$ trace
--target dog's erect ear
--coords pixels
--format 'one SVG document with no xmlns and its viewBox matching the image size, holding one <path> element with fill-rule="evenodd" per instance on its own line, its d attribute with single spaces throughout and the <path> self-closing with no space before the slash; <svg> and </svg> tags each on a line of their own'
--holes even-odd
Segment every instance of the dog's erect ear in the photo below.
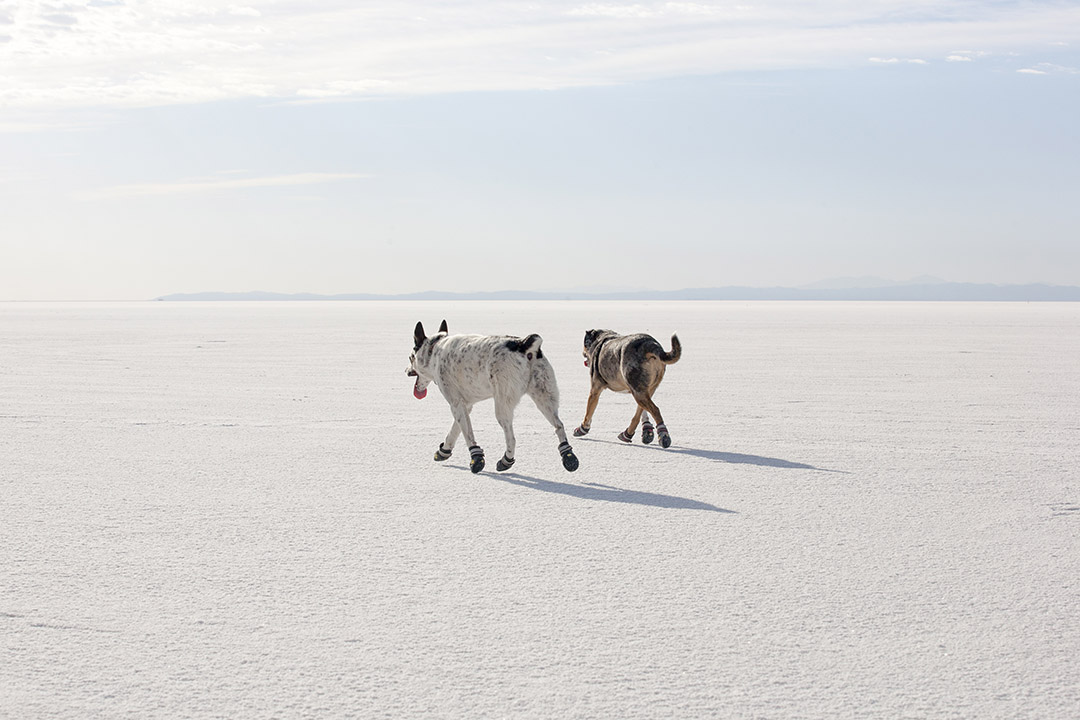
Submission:
<svg viewBox="0 0 1080 720">
<path fill-rule="evenodd" d="M 444 318 L 441 323 L 439 328 L 439 332 L 444 332 L 444 333 L 448 332 L 448 329 L 447 322 Z"/>
<path fill-rule="evenodd" d="M 417 322 L 414 331 L 414 345 L 417 349 L 421 346 L 423 342 L 426 338 L 422 324 L 422 322 Z"/>
</svg>

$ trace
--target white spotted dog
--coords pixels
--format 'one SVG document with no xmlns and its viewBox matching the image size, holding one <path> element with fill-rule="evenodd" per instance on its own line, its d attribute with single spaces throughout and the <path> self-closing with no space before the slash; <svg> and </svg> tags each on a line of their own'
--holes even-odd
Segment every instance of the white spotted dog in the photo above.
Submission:
<svg viewBox="0 0 1080 720">
<path fill-rule="evenodd" d="M 655 430 L 664 449 L 670 447 L 671 439 L 661 414 L 652 397 L 664 376 L 667 365 L 677 362 L 681 356 L 681 345 L 676 335 L 671 337 L 672 351 L 665 351 L 655 338 L 646 334 L 620 335 L 610 330 L 590 330 L 585 333 L 583 351 L 586 366 L 590 371 L 590 389 L 584 421 L 572 434 L 580 438 L 590 431 L 592 417 L 603 389 L 631 393 L 637 402 L 637 409 L 628 427 L 618 435 L 620 441 L 631 443 L 639 421 L 644 416 L 642 427 L 642 443 L 649 444 L 654 438 L 650 414 L 657 424 Z"/>
<path fill-rule="evenodd" d="M 413 396 L 423 399 L 431 382 L 436 383 L 449 405 L 455 422 L 433 458 L 442 462 L 450 457 L 458 436 L 463 433 L 471 455 L 470 468 L 473 473 L 481 472 L 485 464 L 483 451 L 477 444 L 470 419 L 471 408 L 479 401 L 494 398 L 496 418 L 505 433 L 506 452 L 496 465 L 499 472 L 509 469 L 515 462 L 515 438 L 512 425 L 514 409 L 526 393 L 554 428 L 559 441 L 558 449 L 565 469 L 572 472 L 578 468 L 579 462 L 568 442 L 564 426 L 558 415 L 558 390 L 553 369 L 541 350 L 542 337 L 535 334 L 522 338 L 506 336 L 448 335 L 447 323 L 444 319 L 436 335 L 426 338 L 422 323 L 415 324 L 414 346 L 407 375 L 416 378 Z"/>
</svg>

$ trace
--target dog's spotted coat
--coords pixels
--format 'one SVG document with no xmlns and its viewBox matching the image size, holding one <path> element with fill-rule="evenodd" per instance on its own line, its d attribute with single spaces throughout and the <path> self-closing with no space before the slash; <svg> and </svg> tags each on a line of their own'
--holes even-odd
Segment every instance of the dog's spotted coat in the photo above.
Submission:
<svg viewBox="0 0 1080 720">
<path fill-rule="evenodd" d="M 553 369 L 541 350 L 542 337 L 535 334 L 522 338 L 505 336 L 449 335 L 445 319 L 437 334 L 428 338 L 420 321 L 414 329 L 414 349 L 407 374 L 415 378 L 414 395 L 423 398 L 429 384 L 434 382 L 450 405 L 454 423 L 435 455 L 435 460 L 442 461 L 450 457 L 459 435 L 463 435 L 470 449 L 470 468 L 475 474 L 485 466 L 483 452 L 477 443 L 470 420 L 471 409 L 476 403 L 490 398 L 494 398 L 496 418 L 505 433 L 506 451 L 496 468 L 502 472 L 514 464 L 516 444 L 512 423 L 514 410 L 524 395 L 528 395 L 555 429 L 564 467 L 571 472 L 577 469 L 578 461 L 568 442 L 564 426 L 558 415 L 559 393 Z"/>
</svg>

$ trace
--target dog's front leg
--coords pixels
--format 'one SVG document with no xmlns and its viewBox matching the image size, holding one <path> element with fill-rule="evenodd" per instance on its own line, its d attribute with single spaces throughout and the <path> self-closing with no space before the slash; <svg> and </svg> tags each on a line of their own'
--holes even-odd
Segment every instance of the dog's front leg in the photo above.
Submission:
<svg viewBox="0 0 1080 720">
<path fill-rule="evenodd" d="M 579 437 L 586 435 L 589 431 L 591 427 L 591 420 L 598 404 L 599 397 L 604 387 L 595 383 L 591 387 L 587 403 L 587 407 L 584 419 L 581 425 L 573 431 L 574 436 Z"/>
<path fill-rule="evenodd" d="M 451 409 L 457 425 L 469 448 L 471 458 L 470 463 L 470 469 L 474 474 L 480 472 L 485 466 L 483 450 L 477 445 L 470 418 L 471 405 L 457 404 L 452 404 Z"/>
<path fill-rule="evenodd" d="M 461 433 L 461 429 L 459 423 L 455 420 L 443 443 L 439 447 L 434 459 L 439 462 L 444 461 L 450 457 L 457 440 Z"/>
<path fill-rule="evenodd" d="M 513 430 L 513 420 L 514 406 L 505 398 L 495 397 L 495 414 L 498 422 L 504 431 L 506 446 L 505 455 L 497 462 L 497 470 L 501 472 L 510 468 L 515 462 L 516 439 Z"/>
<path fill-rule="evenodd" d="M 650 417 L 647 412 L 643 412 L 642 417 L 642 442 L 645 444 L 650 444 L 653 440 L 655 436 L 654 433 L 654 427 L 650 420 Z"/>
<path fill-rule="evenodd" d="M 637 426 L 644 411 L 644 408 L 639 404 L 627 429 L 620 433 L 618 437 L 621 441 L 628 443 L 632 442 L 633 437 L 636 431 Z M 650 440 L 645 442 L 651 441 L 651 437 Z"/>
</svg>

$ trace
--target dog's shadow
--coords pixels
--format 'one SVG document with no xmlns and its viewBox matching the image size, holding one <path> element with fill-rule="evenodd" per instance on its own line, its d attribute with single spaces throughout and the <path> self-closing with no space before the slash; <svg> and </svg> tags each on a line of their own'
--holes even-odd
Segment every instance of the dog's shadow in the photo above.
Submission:
<svg viewBox="0 0 1080 720">
<path fill-rule="evenodd" d="M 821 472 L 848 474 L 844 471 L 820 468 L 807 464 L 777 458 L 720 451 L 707 450 L 674 445 L 665 450 L 657 445 L 652 446 L 626 443 L 590 437 L 587 441 L 615 445 L 627 445 L 643 450 L 655 449 L 664 452 L 691 456 L 731 464 L 747 464 L 765 467 L 808 470 Z"/>
<path fill-rule="evenodd" d="M 545 480 L 516 473 L 500 473 L 492 477 L 507 483 L 536 490 L 589 500 L 634 504 L 646 506 L 673 509 L 701 510 L 734 515 L 735 511 L 724 509 L 708 503 L 687 498 L 648 492 L 632 490 L 596 483 L 572 484 Z"/>
<path fill-rule="evenodd" d="M 821 472 L 842 473 L 843 471 L 825 469 L 803 463 L 776 458 L 720 451 L 707 450 L 677 446 L 673 446 L 667 451 L 732 464 L 746 464 L 776 468 L 809 470 Z"/>
</svg>

